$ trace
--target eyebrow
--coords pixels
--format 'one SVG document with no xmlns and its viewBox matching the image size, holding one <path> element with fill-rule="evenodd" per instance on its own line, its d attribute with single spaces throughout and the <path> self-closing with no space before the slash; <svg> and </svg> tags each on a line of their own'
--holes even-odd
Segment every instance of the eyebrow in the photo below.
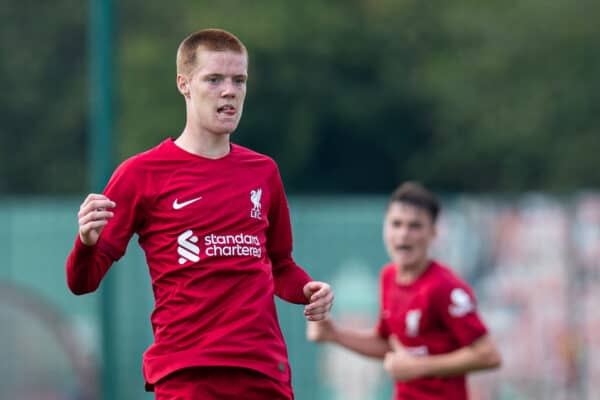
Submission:
<svg viewBox="0 0 600 400">
<path fill-rule="evenodd" d="M 229 76 L 226 74 L 220 73 L 214 72 L 216 73 L 207 73 L 203 76 L 208 77 L 222 77 Z M 236 75 L 232 75 L 232 77 L 237 78 L 243 78 L 247 79 L 249 75 L 245 74 L 234 74 Z"/>
</svg>

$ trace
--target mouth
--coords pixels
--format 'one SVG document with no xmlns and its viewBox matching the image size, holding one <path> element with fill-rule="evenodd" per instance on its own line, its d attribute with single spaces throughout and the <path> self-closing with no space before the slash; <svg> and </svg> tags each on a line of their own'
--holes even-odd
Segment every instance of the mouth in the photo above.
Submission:
<svg viewBox="0 0 600 400">
<path fill-rule="evenodd" d="M 398 252 L 402 252 L 403 253 L 410 252 L 413 248 L 413 246 L 405 244 L 399 244 L 401 245 L 397 245 L 393 248 Z"/>
<path fill-rule="evenodd" d="M 236 114 L 236 109 L 233 105 L 227 104 L 217 108 L 217 113 L 220 114 L 224 114 L 228 116 L 232 116 Z"/>
</svg>

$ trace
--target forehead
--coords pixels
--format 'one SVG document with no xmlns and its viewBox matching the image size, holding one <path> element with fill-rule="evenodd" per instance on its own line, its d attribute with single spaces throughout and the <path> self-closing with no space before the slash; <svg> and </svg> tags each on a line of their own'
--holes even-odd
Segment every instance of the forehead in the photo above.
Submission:
<svg viewBox="0 0 600 400">
<path fill-rule="evenodd" d="M 390 204 L 386 214 L 386 219 L 391 220 L 395 220 L 402 219 L 400 220 L 423 221 L 432 222 L 431 216 L 426 209 L 408 203 L 400 202 L 394 202 Z"/>
<path fill-rule="evenodd" d="M 218 51 L 208 50 L 200 46 L 197 50 L 196 72 L 201 72 L 204 74 L 214 74 L 237 75 L 247 75 L 248 60 L 247 55 L 245 52 L 240 53 L 228 50 L 222 51 Z"/>
</svg>

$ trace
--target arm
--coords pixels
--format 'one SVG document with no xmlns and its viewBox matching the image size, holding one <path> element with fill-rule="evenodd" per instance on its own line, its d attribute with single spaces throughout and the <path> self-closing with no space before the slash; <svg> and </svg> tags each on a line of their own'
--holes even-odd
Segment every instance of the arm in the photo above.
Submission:
<svg viewBox="0 0 600 400">
<path fill-rule="evenodd" d="M 276 295 L 289 302 L 297 304 L 307 304 L 304 310 L 305 317 L 310 321 L 319 321 L 328 317 L 333 303 L 334 295 L 329 284 L 317 281 L 313 281 L 307 273 L 294 262 L 291 256 L 285 257 L 286 262 L 272 256 L 275 291 Z"/>
<path fill-rule="evenodd" d="M 66 267 L 67 284 L 72 292 L 79 295 L 96 290 L 110 266 L 124 254 L 130 239 L 139 223 L 139 214 L 137 210 L 142 193 L 141 187 L 147 186 L 140 183 L 145 177 L 141 174 L 131 170 L 131 162 L 124 162 L 115 172 L 106 187 L 103 194 L 89 194 L 81 205 L 78 214 L 79 233 L 74 246 L 67 260 Z"/>
<path fill-rule="evenodd" d="M 279 257 L 276 254 L 270 253 L 272 265 L 274 282 L 275 294 L 282 299 L 291 303 L 298 304 L 308 304 L 309 298 L 304 292 L 303 287 L 313 279 L 300 267 L 296 264 L 290 255 Z"/>
<path fill-rule="evenodd" d="M 107 254 L 102 252 L 96 245 L 92 246 L 87 246 L 82 243 L 80 237 L 77 237 L 73 248 L 67 259 L 66 268 L 66 273 L 67 285 L 73 294 L 80 295 L 92 292 L 96 290 L 107 271 L 114 262 Z"/>
<path fill-rule="evenodd" d="M 79 233 L 72 250 L 68 257 L 66 265 L 66 274 L 68 287 L 75 294 L 79 295 L 95 291 L 113 262 L 109 256 L 101 251 L 96 245 L 104 228 L 108 223 L 109 219 L 115 215 L 109 209 L 115 207 L 115 203 L 103 195 L 95 194 L 89 194 L 80 207 L 78 215 L 79 221 Z"/>
<path fill-rule="evenodd" d="M 468 345 L 451 352 L 444 354 L 417 357 L 410 354 L 392 337 L 390 341 L 393 351 L 386 353 L 384 361 L 384 368 L 395 380 L 404 381 L 428 376 L 443 377 L 461 375 L 474 371 L 494 368 L 498 368 L 501 363 L 500 356 L 490 336 L 486 334 Z"/>
<path fill-rule="evenodd" d="M 327 317 L 332 306 L 334 296 L 330 286 L 326 283 L 313 280 L 292 258 L 292 233 L 288 203 L 277 167 L 275 165 L 271 181 L 272 200 L 269 212 L 269 227 L 267 231 L 267 250 L 272 263 L 275 291 L 276 295 L 289 302 L 299 304 L 308 304 L 304 310 L 304 314 L 309 321 L 318 321 Z"/>
<path fill-rule="evenodd" d="M 312 341 L 319 342 L 328 342 L 337 344 L 347 349 L 368 357 L 382 359 L 390 349 L 388 341 L 379 336 L 375 330 L 365 331 L 339 327 L 330 319 L 326 319 L 318 322 L 309 322 L 307 326 L 307 338 Z"/>
</svg>

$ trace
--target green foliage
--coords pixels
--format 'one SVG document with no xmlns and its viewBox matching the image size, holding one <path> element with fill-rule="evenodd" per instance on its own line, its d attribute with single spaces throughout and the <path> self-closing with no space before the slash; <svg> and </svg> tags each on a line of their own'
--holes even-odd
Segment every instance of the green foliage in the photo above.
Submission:
<svg viewBox="0 0 600 400">
<path fill-rule="evenodd" d="M 355 1 L 250 2 L 229 0 L 217 3 L 180 0 L 169 2 L 130 0 L 116 3 L 116 67 L 116 136 L 118 161 L 180 133 L 185 122 L 184 103 L 175 86 L 175 50 L 183 37 L 194 30 L 218 26 L 236 33 L 250 50 L 250 78 L 245 114 L 232 140 L 274 157 L 279 163 L 289 192 L 341 193 L 346 192 L 388 192 L 402 179 L 418 179 L 444 191 L 479 191 L 572 190 L 600 185 L 600 169 L 594 167 L 600 136 L 597 115 L 600 57 L 595 45 L 600 33 L 600 4 L 591 0 L 545 2 L 541 0 L 505 1 Z M 87 103 L 83 62 L 85 26 L 84 9 L 66 10 L 67 1 L 46 9 L 45 24 L 34 24 L 26 1 L 3 8 L 3 48 L 2 82 L 12 95 L 2 99 L 1 174 L 0 189 L 21 192 L 51 192 L 83 190 L 84 136 Z"/>
<path fill-rule="evenodd" d="M 597 107 L 597 91 L 600 81 L 595 73 L 600 66 L 600 57 L 593 45 L 600 32 L 597 22 L 600 6 L 598 2 L 558 0 L 550 3 L 539 0 L 528 0 L 516 2 L 496 1 L 475 4 L 467 1 L 456 3 L 441 13 L 445 35 L 443 48 L 432 61 L 423 65 L 422 81 L 425 89 L 436 100 L 435 145 L 418 161 L 417 169 L 427 170 L 425 166 L 434 158 L 436 166 L 426 177 L 441 186 L 461 190 L 571 190 L 577 188 L 591 188 L 600 184 L 600 174 L 595 166 L 595 149 L 600 148 L 600 124 L 595 116 Z"/>
<path fill-rule="evenodd" d="M 71 192 L 82 187 L 84 179 L 84 159 L 83 148 L 86 125 L 87 101 L 85 75 L 85 6 L 77 2 L 59 0 L 48 2 L 25 0 L 17 1 L 4 1 L 0 11 L 0 86 L 4 92 L 0 99 L 0 193 L 58 193 Z"/>
</svg>

